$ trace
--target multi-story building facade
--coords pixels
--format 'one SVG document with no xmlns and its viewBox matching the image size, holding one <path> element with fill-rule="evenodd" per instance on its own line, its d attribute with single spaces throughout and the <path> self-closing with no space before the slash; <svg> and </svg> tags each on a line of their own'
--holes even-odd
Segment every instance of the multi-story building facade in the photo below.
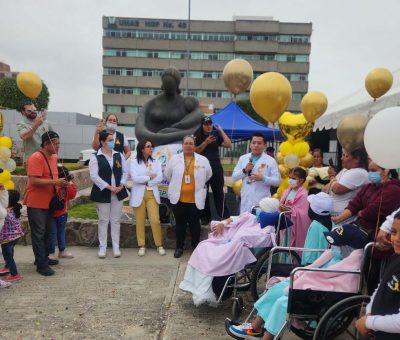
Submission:
<svg viewBox="0 0 400 340">
<path fill-rule="evenodd" d="M 227 62 L 236 58 L 246 59 L 252 65 L 255 77 L 265 72 L 274 71 L 284 74 L 291 82 L 293 93 L 289 111 L 299 112 L 301 99 L 308 89 L 309 58 L 311 47 L 310 39 L 312 31 L 312 23 L 282 23 L 267 17 L 236 17 L 231 21 L 214 21 L 190 20 L 190 30 L 188 20 L 132 18 L 103 17 L 103 114 L 116 113 L 121 124 L 128 125 L 134 124 L 142 106 L 152 97 L 160 93 L 161 80 L 160 75 L 165 68 L 174 67 L 180 70 L 182 76 L 181 87 L 184 94 L 197 97 L 202 105 L 211 106 L 216 110 L 221 109 L 232 100 L 232 96 L 223 84 L 222 71 Z M 248 91 L 237 97 L 248 98 Z"/>
<path fill-rule="evenodd" d="M 11 71 L 11 69 L 9 65 L 2 62 L 0 62 L 0 80 L 4 78 L 16 78 L 18 74 L 18 72 Z"/>
</svg>

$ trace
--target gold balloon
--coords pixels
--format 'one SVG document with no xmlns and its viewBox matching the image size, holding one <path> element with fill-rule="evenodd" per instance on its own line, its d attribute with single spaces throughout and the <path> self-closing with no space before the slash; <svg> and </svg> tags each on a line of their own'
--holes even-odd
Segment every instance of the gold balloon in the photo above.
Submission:
<svg viewBox="0 0 400 340">
<path fill-rule="evenodd" d="M 288 177 L 289 173 L 289 169 L 286 165 L 282 164 L 279 164 L 278 167 L 280 174 L 282 178 Z"/>
<path fill-rule="evenodd" d="M 393 83 L 393 75 L 388 69 L 384 68 L 377 68 L 369 72 L 365 80 L 365 86 L 367 91 L 370 95 L 375 100 L 383 95 L 388 91 L 389 91 Z"/>
<path fill-rule="evenodd" d="M 280 152 L 279 151 L 276 155 L 276 159 L 278 164 L 283 164 L 284 162 L 284 155 Z"/>
<path fill-rule="evenodd" d="M 326 111 L 328 104 L 327 98 L 324 93 L 317 91 L 313 91 L 308 93 L 302 98 L 301 105 L 301 109 L 304 116 L 307 121 L 312 123 L 318 118 Z"/>
<path fill-rule="evenodd" d="M 253 107 L 257 114 L 265 120 L 272 123 L 275 123 L 287 108 L 291 100 L 292 94 L 292 89 L 289 81 L 282 74 L 275 72 L 267 72 L 256 78 L 253 83 L 250 90 L 250 100 Z"/>
<path fill-rule="evenodd" d="M 18 74 L 16 80 L 18 89 L 26 96 L 32 99 L 36 99 L 39 95 L 42 89 L 42 81 L 39 76 L 35 73 L 30 71 L 23 71 Z"/>
<path fill-rule="evenodd" d="M 248 61 L 241 59 L 235 59 L 228 62 L 225 66 L 223 70 L 223 77 L 224 83 L 226 87 L 230 92 L 234 94 L 238 94 L 247 90 L 251 83 L 253 79 L 253 71 L 252 67 Z"/>
<path fill-rule="evenodd" d="M 308 153 L 305 156 L 301 157 L 299 165 L 306 168 L 311 167 L 313 164 L 313 158 L 312 154 Z"/>
<path fill-rule="evenodd" d="M 0 174 L 0 183 L 4 185 L 4 183 L 5 183 L 11 180 L 11 173 L 9 171 L 5 170 L 3 170 Z"/>
<path fill-rule="evenodd" d="M 232 183 L 232 190 L 239 198 L 240 196 L 242 185 L 242 180 L 239 180 Z"/>
<path fill-rule="evenodd" d="M 344 117 L 339 123 L 337 129 L 337 137 L 339 142 L 344 149 L 349 152 L 353 151 L 364 146 L 364 132 L 368 122 L 368 118 L 360 114 L 352 114 Z M 381 132 L 384 133 L 384 131 Z M 379 141 L 376 142 L 379 143 Z"/>
<path fill-rule="evenodd" d="M 3 115 L 1 111 L 0 113 L 0 135 L 2 133 L 3 129 Z"/>
<path fill-rule="evenodd" d="M 290 112 L 285 112 L 279 119 L 278 125 L 282 133 L 287 139 L 287 140 L 293 144 L 297 142 L 301 141 L 311 132 L 313 127 L 313 123 L 308 122 L 305 118 L 303 114 L 294 114 Z"/>
</svg>

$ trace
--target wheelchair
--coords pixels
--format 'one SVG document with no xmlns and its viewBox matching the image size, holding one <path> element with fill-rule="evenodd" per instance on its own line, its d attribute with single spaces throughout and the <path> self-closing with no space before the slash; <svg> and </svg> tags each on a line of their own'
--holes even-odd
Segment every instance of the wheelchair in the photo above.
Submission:
<svg viewBox="0 0 400 340">
<path fill-rule="evenodd" d="M 220 277 L 214 277 L 212 285 L 215 295 L 218 296 L 217 302 L 218 304 L 231 297 L 232 301 L 231 315 L 234 320 L 237 320 L 241 315 L 244 305 L 243 297 L 239 295 L 239 291 L 246 291 L 251 289 L 253 298 L 254 298 L 253 291 L 255 289 L 259 290 L 260 278 L 265 272 L 265 265 L 266 261 L 269 257 L 269 253 L 272 247 L 268 247 L 266 248 L 252 248 L 251 250 L 256 258 L 256 262 L 247 265 L 240 271 L 231 275 Z M 283 212 L 279 214 L 276 233 L 276 240 L 271 240 L 271 244 L 280 243 L 280 232 L 279 227 L 281 224 L 281 220 L 284 224 L 283 218 L 288 214 Z M 286 250 L 282 250 L 274 255 L 273 260 L 283 255 L 295 256 L 295 264 L 300 263 L 300 257 L 296 254 Z M 285 272 L 288 276 L 291 269 L 286 269 L 285 265 L 283 265 Z M 264 281 L 264 287 L 261 291 L 265 291 L 265 282 Z M 256 207 L 252 207 L 252 214 L 253 212 Z M 274 275 L 279 274 L 275 270 Z M 286 229 L 290 231 L 290 227 Z M 253 283 L 256 279 L 256 284 Z M 289 268 L 290 264 L 286 267 Z"/>
<path fill-rule="evenodd" d="M 349 338 L 357 339 L 358 335 L 355 329 L 349 328 L 355 318 L 361 316 L 361 309 L 365 307 L 369 300 L 369 296 L 363 295 L 363 275 L 367 268 L 368 258 L 374 243 L 370 243 L 365 246 L 363 256 L 361 262 L 360 270 L 336 270 L 320 268 L 309 268 L 297 267 L 292 270 L 290 274 L 287 314 L 286 321 L 273 339 L 282 339 L 285 334 L 289 330 L 302 339 L 325 340 L 333 339 L 346 332 Z M 358 288 L 356 293 L 330 291 L 308 290 L 295 289 L 293 286 L 294 280 L 294 275 L 301 271 L 338 273 L 349 274 L 356 274 L 359 276 L 358 283 Z M 312 249 L 280 247 L 276 247 L 270 250 L 267 277 L 272 277 L 273 269 L 273 254 L 281 250 L 290 251 L 320 251 L 322 250 Z M 236 338 L 233 334 L 229 332 L 229 326 L 238 323 L 227 318 L 225 324 L 225 328 L 230 336 Z M 245 321 L 246 322 L 255 314 L 254 308 Z"/>
</svg>

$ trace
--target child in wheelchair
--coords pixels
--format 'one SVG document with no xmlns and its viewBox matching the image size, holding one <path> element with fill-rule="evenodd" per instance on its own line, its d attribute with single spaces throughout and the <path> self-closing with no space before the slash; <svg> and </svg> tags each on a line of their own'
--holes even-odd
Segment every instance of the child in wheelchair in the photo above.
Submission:
<svg viewBox="0 0 400 340">
<path fill-rule="evenodd" d="M 254 304 L 258 314 L 254 320 L 250 323 L 245 323 L 237 325 L 231 325 L 228 330 L 228 334 L 235 338 L 254 339 L 262 337 L 263 340 L 271 340 L 279 331 L 285 323 L 287 314 L 289 279 L 285 278 L 272 278 L 267 285 L 270 286 L 271 281 L 281 281 L 268 289 L 266 293 Z M 325 237 L 331 245 L 331 249 L 326 250 L 318 259 L 308 266 L 310 268 L 327 268 L 341 270 L 359 270 L 361 266 L 361 261 L 363 253 L 362 248 L 366 245 L 368 234 L 354 225 L 344 225 L 344 226 L 328 232 L 324 232 Z M 347 273 L 335 273 L 323 272 L 319 273 L 302 271 L 294 276 L 293 288 L 300 290 L 333 291 L 355 293 L 358 291 L 359 275 Z M 262 336 L 262 328 L 266 329 Z"/>
<path fill-rule="evenodd" d="M 391 241 L 395 254 L 391 259 L 384 272 L 379 285 L 373 294 L 369 303 L 366 308 L 366 315 L 356 321 L 356 327 L 363 336 L 369 336 L 374 339 L 379 340 L 392 340 L 400 338 L 400 212 L 397 212 L 394 217 L 392 226 L 391 237 Z"/>
</svg>

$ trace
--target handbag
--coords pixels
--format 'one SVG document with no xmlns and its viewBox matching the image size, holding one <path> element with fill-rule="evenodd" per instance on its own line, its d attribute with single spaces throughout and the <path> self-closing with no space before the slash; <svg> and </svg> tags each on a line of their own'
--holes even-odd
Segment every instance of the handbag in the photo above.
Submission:
<svg viewBox="0 0 400 340">
<path fill-rule="evenodd" d="M 57 193 L 55 186 L 53 184 L 54 194 L 51 199 L 49 205 L 49 210 L 52 212 L 54 212 L 58 210 L 62 210 L 64 208 L 65 204 L 65 200 L 60 198 Z M 42 155 L 44 158 L 46 162 L 52 179 L 54 178 L 52 173 L 51 168 L 47 159 L 47 158 L 42 151 L 39 151 Z"/>
</svg>

